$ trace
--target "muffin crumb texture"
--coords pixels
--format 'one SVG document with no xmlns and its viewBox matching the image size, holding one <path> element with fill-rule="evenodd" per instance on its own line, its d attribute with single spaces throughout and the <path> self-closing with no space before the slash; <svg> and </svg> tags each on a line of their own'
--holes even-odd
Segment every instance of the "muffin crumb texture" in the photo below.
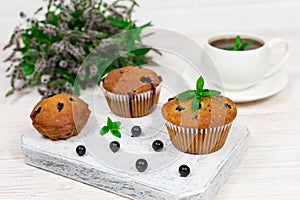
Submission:
<svg viewBox="0 0 300 200">
<path fill-rule="evenodd" d="M 153 88 L 150 87 L 156 87 L 160 84 L 161 80 L 161 79 L 154 71 L 147 69 L 132 66 L 128 66 L 118 69 L 116 69 L 112 71 L 104 78 L 103 83 L 103 87 L 108 91 L 117 94 L 126 94 L 130 93 L 137 94 L 149 91 Z"/>
<path fill-rule="evenodd" d="M 60 94 L 47 98 L 43 99 L 35 106 L 30 115 L 30 117 L 32 120 L 32 125 L 36 128 L 39 133 L 48 138 L 55 140 L 66 139 L 76 135 L 80 132 L 87 122 L 91 112 L 85 102 L 79 98 L 73 95 L 69 94 Z"/>
<path fill-rule="evenodd" d="M 201 102 L 198 109 L 196 111 L 192 111 L 192 104 L 193 98 L 188 100 L 176 100 L 176 97 L 170 98 L 167 103 L 164 104 L 162 108 L 162 113 L 165 119 L 173 124 L 190 128 L 211 128 L 225 125 L 233 121 L 237 114 L 236 105 L 229 98 L 222 96 L 216 96 L 212 97 L 201 97 Z"/>
</svg>

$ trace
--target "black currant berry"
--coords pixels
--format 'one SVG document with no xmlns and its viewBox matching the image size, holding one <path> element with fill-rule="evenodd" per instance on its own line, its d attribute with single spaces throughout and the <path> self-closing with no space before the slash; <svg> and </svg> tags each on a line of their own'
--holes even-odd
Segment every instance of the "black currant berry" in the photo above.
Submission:
<svg viewBox="0 0 300 200">
<path fill-rule="evenodd" d="M 78 147 L 77 145 L 76 152 L 79 156 L 83 156 L 86 152 L 86 150 L 85 146 L 81 145 L 79 145 Z"/>
<path fill-rule="evenodd" d="M 163 142 L 159 140 L 155 140 L 152 144 L 152 148 L 156 151 L 158 152 L 162 150 L 164 146 Z"/>
<path fill-rule="evenodd" d="M 179 172 L 181 177 L 187 177 L 190 173 L 190 168 L 186 165 L 181 165 L 179 168 Z"/>
<path fill-rule="evenodd" d="M 133 137 L 139 137 L 141 135 L 142 131 L 141 127 L 139 126 L 133 126 L 131 130 L 132 136 Z"/>
<path fill-rule="evenodd" d="M 111 147 L 109 148 L 113 151 L 112 152 L 116 153 L 120 148 L 120 143 L 116 141 L 112 141 L 109 146 Z"/>
<path fill-rule="evenodd" d="M 148 165 L 147 161 L 144 159 L 138 159 L 136 162 L 136 168 L 139 172 L 143 172 L 147 169 Z"/>
</svg>

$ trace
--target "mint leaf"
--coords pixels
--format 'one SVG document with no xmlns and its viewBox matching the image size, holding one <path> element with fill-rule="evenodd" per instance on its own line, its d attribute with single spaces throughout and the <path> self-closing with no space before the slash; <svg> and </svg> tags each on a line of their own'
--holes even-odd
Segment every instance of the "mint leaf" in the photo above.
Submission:
<svg viewBox="0 0 300 200">
<path fill-rule="evenodd" d="M 112 130 L 111 132 L 113 136 L 120 138 L 121 138 L 121 133 L 117 130 Z"/>
<path fill-rule="evenodd" d="M 221 94 L 221 92 L 215 90 L 205 89 L 202 91 L 202 96 L 208 97 L 213 96 L 217 96 Z"/>
<path fill-rule="evenodd" d="M 129 22 L 119 18 L 112 17 L 108 17 L 107 19 L 110 23 L 119 28 L 125 28 L 131 23 Z"/>
<path fill-rule="evenodd" d="M 200 76 L 197 81 L 196 86 L 197 90 L 189 90 L 181 93 L 177 96 L 176 100 L 187 100 L 193 98 L 194 98 L 192 102 L 192 111 L 195 111 L 200 108 L 201 98 L 202 97 L 216 96 L 221 94 L 222 93 L 216 90 L 204 89 L 203 90 L 204 84 L 204 80 L 202 76 Z"/>
<path fill-rule="evenodd" d="M 108 133 L 109 132 L 109 128 L 107 126 L 103 126 L 100 132 L 101 135 L 104 135 Z"/>
<path fill-rule="evenodd" d="M 235 45 L 236 49 L 239 49 L 240 48 L 241 40 L 240 36 L 238 34 L 236 37 Z"/>
<path fill-rule="evenodd" d="M 244 42 L 239 49 L 240 50 L 244 50 L 250 45 L 254 43 L 254 40 L 249 40 L 245 42 Z"/>
<path fill-rule="evenodd" d="M 199 100 L 201 100 L 202 92 L 200 93 L 196 93 L 195 97 Z"/>
<path fill-rule="evenodd" d="M 139 48 L 141 49 L 136 49 L 130 52 L 130 54 L 133 54 L 133 56 L 141 56 L 146 54 L 152 49 L 150 48 Z"/>
<path fill-rule="evenodd" d="M 34 70 L 34 65 L 23 65 L 23 68 L 25 75 L 29 75 L 33 74 Z"/>
<path fill-rule="evenodd" d="M 177 96 L 176 100 L 187 100 L 192 98 L 195 97 L 195 90 L 190 90 L 183 92 Z"/>
<path fill-rule="evenodd" d="M 203 90 L 204 84 L 204 80 L 202 76 L 200 76 L 197 81 L 196 85 L 196 89 L 197 93 L 199 93 Z"/>
<path fill-rule="evenodd" d="M 192 111 L 197 111 L 195 110 L 199 109 L 199 105 L 201 101 L 201 97 L 200 99 L 196 98 L 192 101 Z"/>
<path fill-rule="evenodd" d="M 119 130 L 121 123 L 122 122 L 117 121 L 112 123 L 112 128 L 110 129 L 115 130 Z"/>
<path fill-rule="evenodd" d="M 152 25 L 151 21 L 138 27 L 139 28 L 144 28 L 149 26 L 153 26 Z"/>
<path fill-rule="evenodd" d="M 248 46 L 255 42 L 254 40 L 249 40 L 242 43 L 241 42 L 241 38 L 238 34 L 235 39 L 235 44 L 231 45 L 233 46 L 228 46 L 221 48 L 225 50 L 236 51 L 241 51 L 245 50 Z"/>
<path fill-rule="evenodd" d="M 111 128 L 112 130 L 113 124 L 112 120 L 108 117 L 107 120 L 107 126 L 110 130 Z"/>
</svg>

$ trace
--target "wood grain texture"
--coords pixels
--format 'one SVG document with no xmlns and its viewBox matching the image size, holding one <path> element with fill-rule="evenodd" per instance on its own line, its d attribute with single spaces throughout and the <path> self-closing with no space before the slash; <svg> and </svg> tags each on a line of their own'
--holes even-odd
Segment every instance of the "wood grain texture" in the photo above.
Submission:
<svg viewBox="0 0 300 200">
<path fill-rule="evenodd" d="M 225 184 L 216 196 L 215 200 L 264 200 L 268 199 L 277 200 L 300 200 L 300 105 L 299 101 L 300 95 L 300 59 L 300 41 L 299 37 L 300 29 L 299 18 L 300 2 L 295 0 L 260 1 L 256 0 L 246 0 L 242 1 L 234 0 L 221 1 L 217 0 L 213 1 L 203 0 L 183 1 L 177 0 L 169 1 L 140 1 L 140 7 L 134 16 L 144 22 L 152 19 L 155 26 L 174 30 L 187 35 L 200 44 L 211 34 L 226 31 L 239 31 L 256 33 L 267 38 L 278 37 L 285 38 L 291 45 L 292 53 L 286 65 L 286 69 L 289 75 L 289 82 L 285 89 L 276 95 L 263 100 L 238 105 L 239 119 L 248 126 L 251 132 L 248 151 Z M 0 69 L 0 199 L 64 199 L 68 197 L 75 199 L 123 200 L 124 198 L 35 168 L 24 164 L 20 142 L 21 130 L 31 128 L 29 114 L 35 103 L 40 99 L 34 90 L 28 95 L 17 95 L 7 98 L 3 96 L 9 88 L 9 79 L 5 78 L 5 69 L 7 64 L 0 62 Z M 1 31 L 0 48 L 2 48 L 14 26 L 18 21 L 15 15 L 16 11 L 21 9 L 18 5 L 19 0 L 13 0 L 8 8 L 12 10 L 0 15 Z M 2 61 L 7 53 L 1 51 L 0 58 Z M 30 5 L 35 8 L 40 6 Z"/>
</svg>

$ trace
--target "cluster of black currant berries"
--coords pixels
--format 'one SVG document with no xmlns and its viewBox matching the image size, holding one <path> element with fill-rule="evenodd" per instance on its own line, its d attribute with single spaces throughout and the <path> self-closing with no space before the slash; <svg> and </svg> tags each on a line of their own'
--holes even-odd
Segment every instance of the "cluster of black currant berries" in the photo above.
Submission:
<svg viewBox="0 0 300 200">
<path fill-rule="evenodd" d="M 143 172 L 147 169 L 148 165 L 148 162 L 144 159 L 141 158 L 136 161 L 136 165 L 135 166 L 138 172 Z M 190 173 L 190 168 L 186 165 L 181 165 L 179 168 L 179 173 L 181 177 L 187 177 Z M 164 146 L 163 142 L 159 140 L 155 140 L 152 144 L 152 147 L 154 151 L 159 152 L 164 148 Z M 133 137 L 138 137 L 141 135 L 142 131 L 141 127 L 139 126 L 133 126 L 131 130 L 132 136 Z M 113 153 L 116 153 L 120 148 L 120 143 L 117 141 L 112 141 L 109 145 L 110 148 Z M 79 145 L 76 149 L 76 151 L 79 156 L 83 156 L 86 152 L 86 148 L 82 145 Z"/>
<path fill-rule="evenodd" d="M 152 144 L 152 148 L 156 151 L 158 152 L 162 150 L 164 146 L 163 142 L 159 140 L 155 140 Z M 131 137 L 138 137 L 142 134 L 142 130 L 140 126 L 133 126 L 131 130 L 131 135 L 132 133 Z M 115 141 L 112 141 L 110 144 L 110 149 L 115 153 L 120 149 L 120 145 L 119 142 Z"/>
</svg>

